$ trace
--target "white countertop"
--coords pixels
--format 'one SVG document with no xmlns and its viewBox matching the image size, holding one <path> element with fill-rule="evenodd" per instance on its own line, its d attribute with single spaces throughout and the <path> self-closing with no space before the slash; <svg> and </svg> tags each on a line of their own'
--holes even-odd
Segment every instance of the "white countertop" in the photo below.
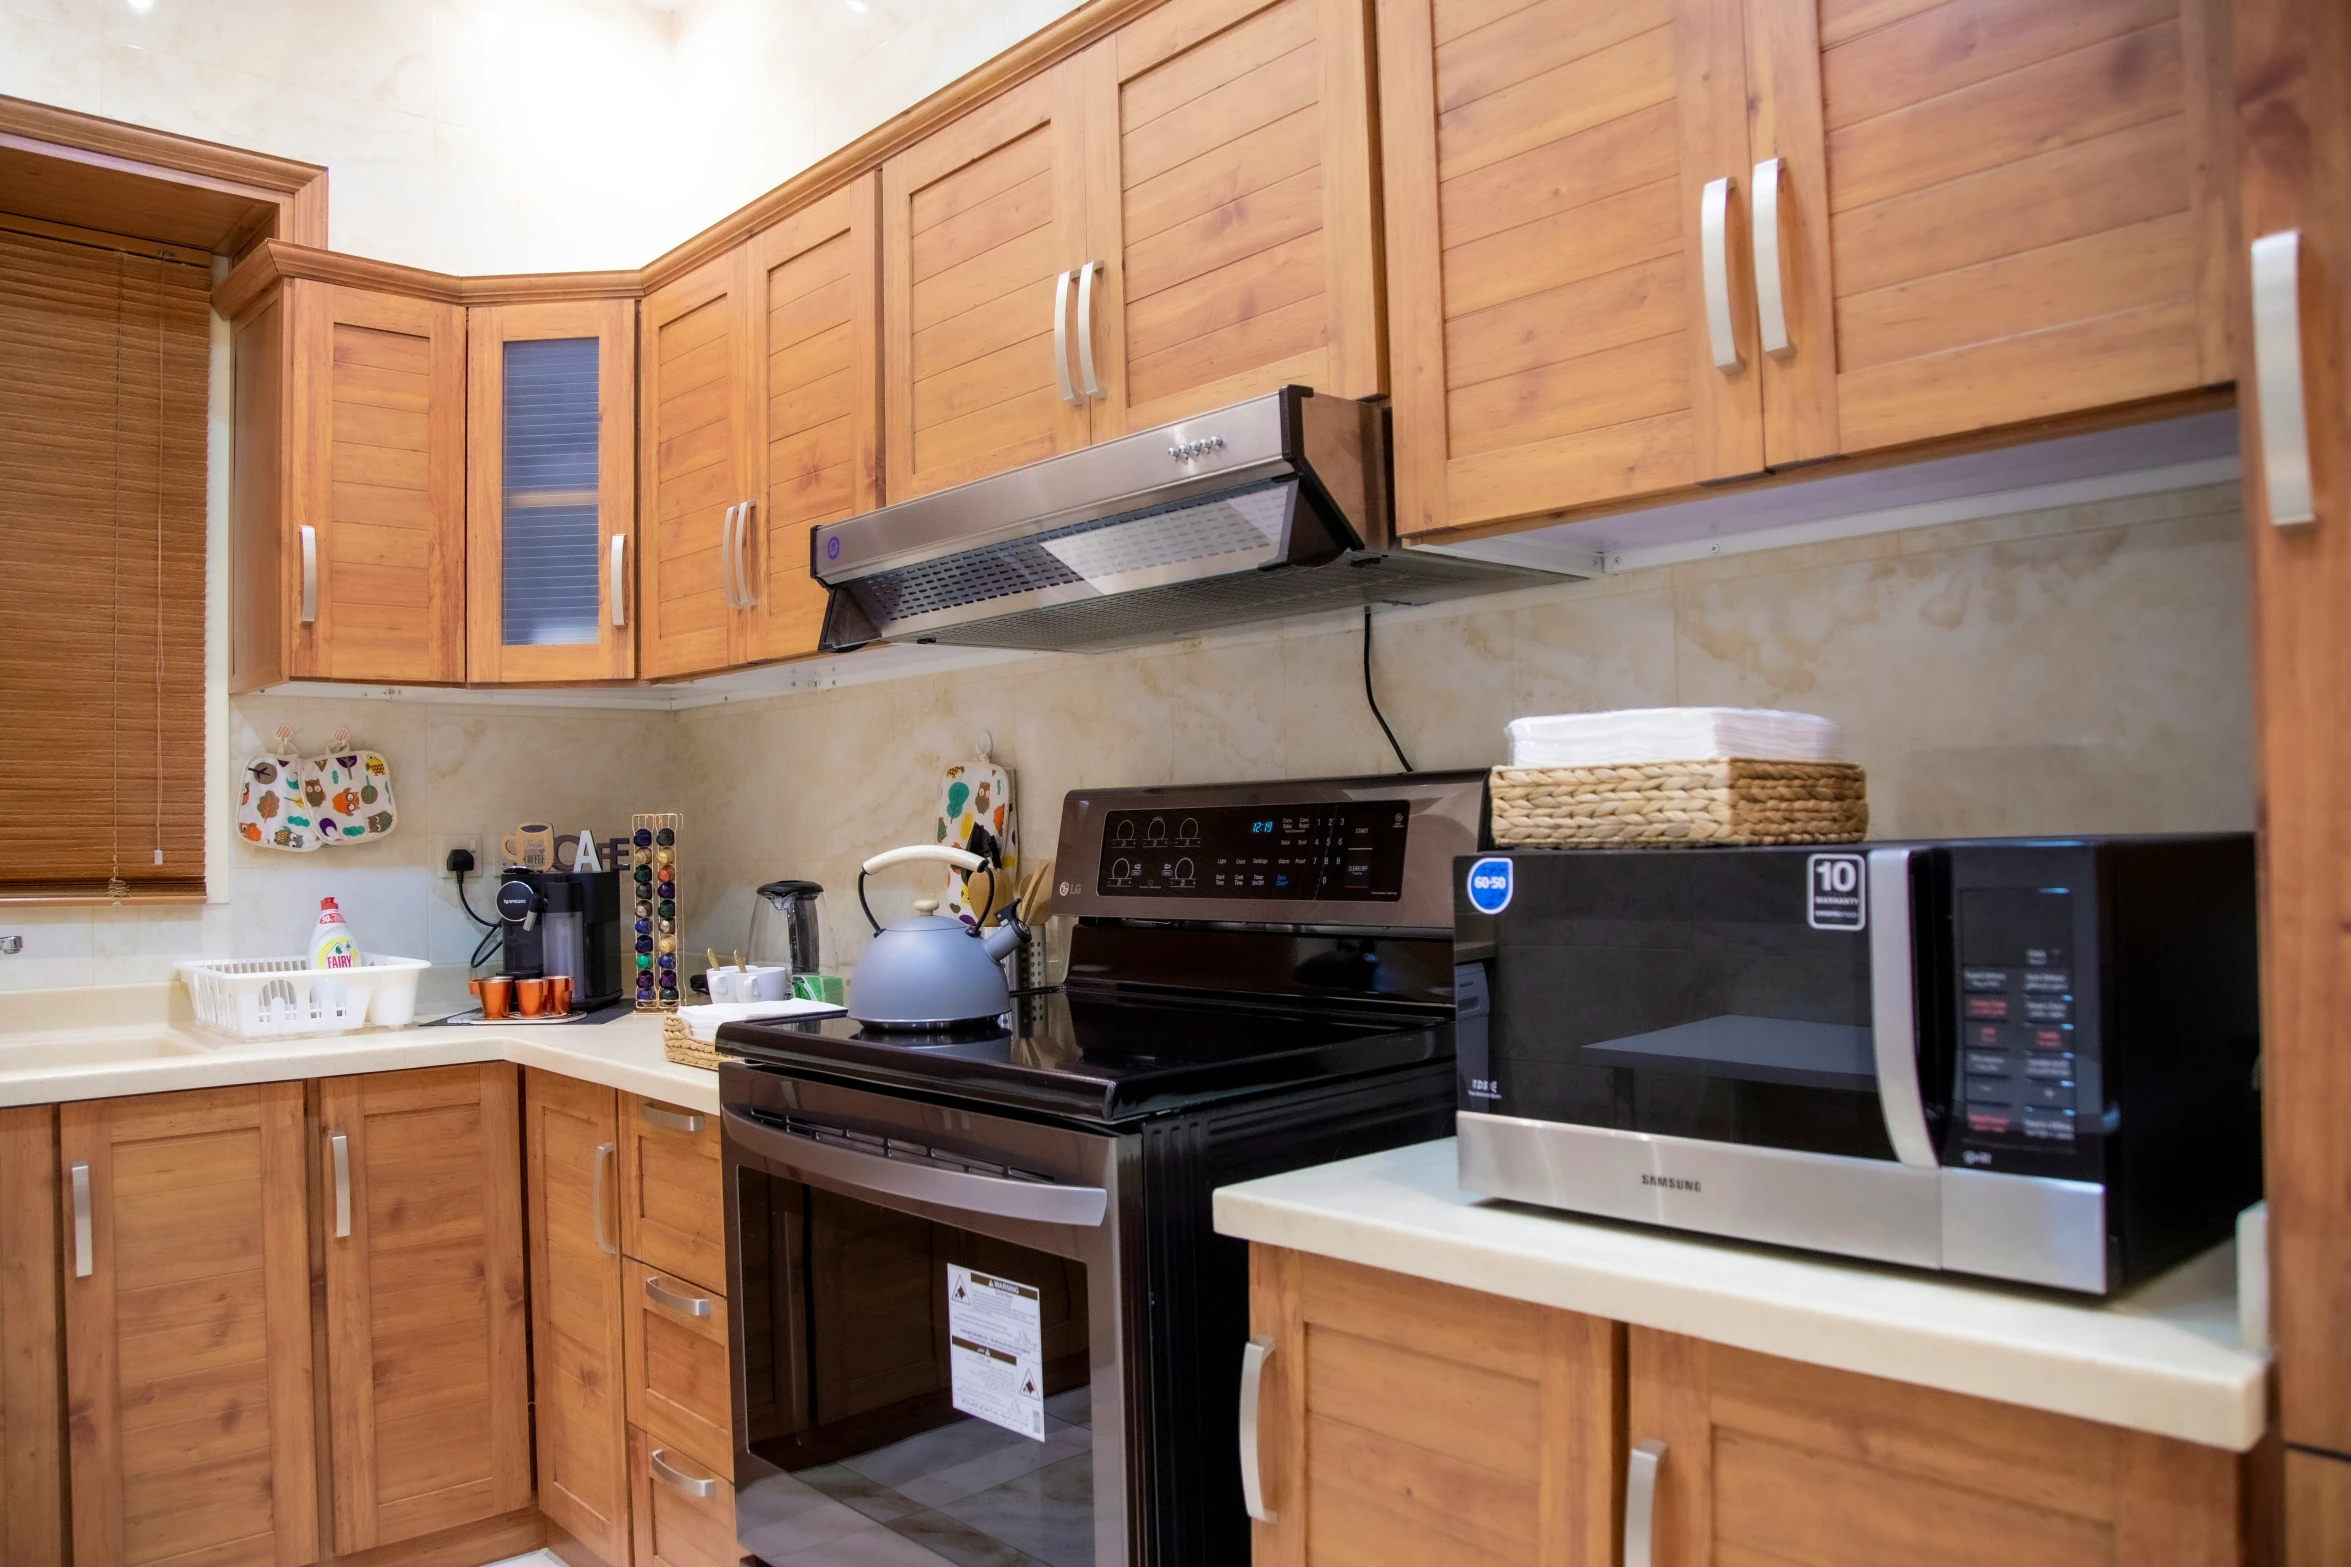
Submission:
<svg viewBox="0 0 2351 1567">
<path fill-rule="evenodd" d="M 1455 1140 L 1446 1139 L 1222 1188 L 1214 1196 L 1214 1226 L 1224 1234 L 1806 1362 L 2023 1405 L 2237 1451 L 2251 1449 L 2264 1430 L 2267 1360 L 2241 1346 L 2236 1307 L 2234 1245 L 2225 1245 L 2117 1299 L 2098 1301 L 1734 1243 L 1480 1199 L 1457 1186 Z"/>
<path fill-rule="evenodd" d="M 661 1013 L 631 1013 L 602 1024 L 438 1026 L 364 1030 L 342 1035 L 244 1042 L 196 1026 L 177 981 L 164 984 L 0 993 L 0 1106 L 54 1103 L 191 1089 L 506 1060 L 657 1099 L 682 1109 L 713 1113 L 719 1108 L 716 1072 L 669 1062 L 663 1053 Z"/>
</svg>

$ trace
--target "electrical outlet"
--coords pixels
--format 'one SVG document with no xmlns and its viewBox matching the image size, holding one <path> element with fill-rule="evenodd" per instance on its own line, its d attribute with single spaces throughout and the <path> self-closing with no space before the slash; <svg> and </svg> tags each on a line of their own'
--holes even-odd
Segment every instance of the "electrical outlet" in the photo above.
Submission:
<svg viewBox="0 0 2351 1567">
<path fill-rule="evenodd" d="M 441 837 L 434 863 L 443 876 L 451 875 L 446 869 L 449 854 L 453 851 L 462 849 L 472 854 L 476 868 L 475 874 L 479 874 L 482 866 L 482 840 L 479 834 L 448 834 Z"/>
</svg>

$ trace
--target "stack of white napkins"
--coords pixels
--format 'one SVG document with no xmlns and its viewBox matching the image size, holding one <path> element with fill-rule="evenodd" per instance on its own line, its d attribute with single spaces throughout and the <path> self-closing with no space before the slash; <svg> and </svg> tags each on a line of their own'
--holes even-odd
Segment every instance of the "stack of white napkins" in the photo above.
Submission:
<svg viewBox="0 0 2351 1567">
<path fill-rule="evenodd" d="M 1524 717 L 1507 724 L 1510 767 L 1575 768 L 1734 758 L 1785 761 L 1826 762 L 1844 761 L 1840 728 L 1827 718 L 1795 712 L 1738 708 L 1676 707 Z"/>
<path fill-rule="evenodd" d="M 836 1015 L 845 1009 L 832 1003 L 798 999 L 780 999 L 761 1001 L 681 1005 L 676 1012 L 694 1039 L 713 1043 L 719 1026 L 725 1022 L 764 1021 L 816 1015 Z"/>
</svg>

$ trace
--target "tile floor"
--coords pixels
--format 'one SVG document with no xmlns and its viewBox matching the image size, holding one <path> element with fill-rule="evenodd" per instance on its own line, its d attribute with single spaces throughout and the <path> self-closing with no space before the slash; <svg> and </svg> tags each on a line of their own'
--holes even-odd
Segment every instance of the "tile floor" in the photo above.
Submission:
<svg viewBox="0 0 2351 1567">
<path fill-rule="evenodd" d="M 745 1547 L 775 1567 L 1090 1567 L 1094 1559 L 1089 1389 L 1081 1386 L 1046 1399 L 1047 1438 L 1041 1443 L 968 1417 L 849 1460 L 756 1483 L 737 1495 L 738 1532 Z"/>
</svg>

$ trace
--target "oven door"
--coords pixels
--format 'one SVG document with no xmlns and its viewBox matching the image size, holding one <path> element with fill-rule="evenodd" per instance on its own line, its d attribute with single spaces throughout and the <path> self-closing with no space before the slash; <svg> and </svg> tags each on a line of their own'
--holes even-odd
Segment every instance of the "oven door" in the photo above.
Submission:
<svg viewBox="0 0 2351 1567">
<path fill-rule="evenodd" d="M 1115 1567 L 1128 1561 L 1124 1386 L 1117 1250 L 1119 1215 L 1118 1141 L 727 1064 L 722 1070 L 736 1443 L 736 1525 L 742 1551 L 773 1567 L 841 1561 L 904 1563 L 1034 1561 L 1061 1567 Z"/>
</svg>

